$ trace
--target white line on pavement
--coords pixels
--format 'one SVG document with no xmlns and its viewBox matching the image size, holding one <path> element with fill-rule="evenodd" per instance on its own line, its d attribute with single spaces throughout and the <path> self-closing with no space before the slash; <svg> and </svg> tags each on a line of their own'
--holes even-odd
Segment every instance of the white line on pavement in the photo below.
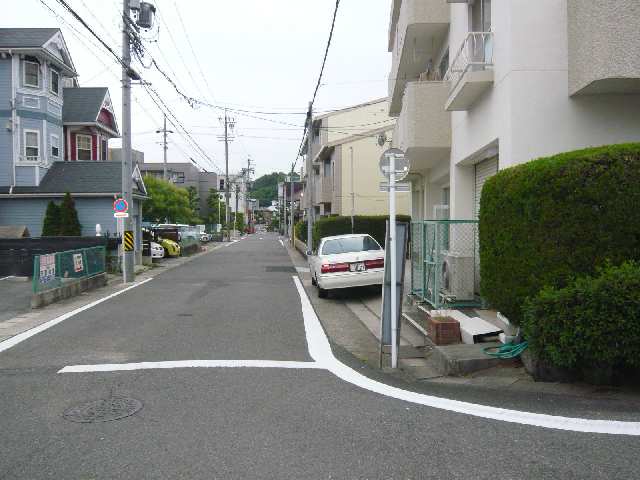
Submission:
<svg viewBox="0 0 640 480">
<path fill-rule="evenodd" d="M 16 345 L 29 338 L 50 328 L 75 315 L 91 308 L 110 299 L 148 282 L 153 278 L 149 278 L 102 298 L 74 310 L 66 313 L 40 325 L 31 329 L 14 336 L 0 343 L 0 353 Z"/>
<path fill-rule="evenodd" d="M 305 329 L 310 356 L 317 362 L 342 380 L 370 391 L 401 400 L 440 409 L 483 418 L 539 427 L 579 432 L 583 432 L 640 436 L 640 422 L 631 422 L 608 420 L 598 420 L 548 415 L 507 409 L 454 400 L 408 391 L 378 382 L 358 373 L 342 363 L 334 357 L 326 335 L 302 285 L 298 277 L 292 276 L 300 297 Z"/>
<path fill-rule="evenodd" d="M 117 364 L 79 365 L 67 366 L 61 369 L 58 373 L 112 372 L 117 371 L 125 371 L 155 369 L 196 368 L 273 368 L 296 369 L 319 369 L 324 368 L 314 362 L 277 361 L 265 360 L 186 360 L 182 361 L 170 361 L 148 362 Z"/>
<path fill-rule="evenodd" d="M 283 248 L 286 248 L 282 240 L 283 239 L 278 239 L 281 244 Z"/>
<path fill-rule="evenodd" d="M 15 276 L 11 275 L 9 276 L 7 276 L 0 278 L 0 281 L 12 278 Z"/>
</svg>

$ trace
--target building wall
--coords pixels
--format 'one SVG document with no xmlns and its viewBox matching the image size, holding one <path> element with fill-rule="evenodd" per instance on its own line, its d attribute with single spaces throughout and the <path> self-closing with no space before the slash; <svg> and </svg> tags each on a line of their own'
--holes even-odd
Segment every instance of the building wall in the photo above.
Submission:
<svg viewBox="0 0 640 480">
<path fill-rule="evenodd" d="M 382 149 L 378 145 L 375 137 L 367 137 L 346 143 L 340 146 L 341 152 L 341 180 L 339 196 L 341 197 L 341 210 L 334 213 L 347 216 L 351 215 L 351 148 L 353 148 L 353 178 L 355 197 L 355 215 L 385 215 L 389 213 L 389 193 L 380 191 L 380 183 L 386 180 L 379 171 L 378 162 Z M 396 214 L 410 214 L 410 193 L 396 193 Z"/>
<path fill-rule="evenodd" d="M 452 207 L 452 218 L 467 218 L 473 215 L 473 165 L 484 158 L 483 150 L 492 146 L 498 148 L 500 169 L 528 161 L 539 157 L 584 147 L 640 140 L 640 95 L 596 95 L 570 98 L 568 73 L 567 0 L 494 0 L 492 7 L 492 29 L 494 33 L 494 84 L 468 111 L 452 113 L 451 185 Z M 468 5 L 452 3 L 451 50 L 453 57 L 468 30 Z"/>
<path fill-rule="evenodd" d="M 47 206 L 51 198 L 0 198 L 0 225 L 26 225 L 34 238 L 40 236 Z M 116 220 L 113 216 L 113 199 L 106 197 L 95 198 L 73 197 L 81 226 L 83 236 L 94 236 L 96 232 L 96 224 L 101 224 L 103 235 L 111 234 L 113 236 L 117 231 Z M 140 200 L 134 200 L 134 206 L 131 210 L 132 216 L 141 218 L 141 204 Z M 62 201 L 62 197 L 52 198 L 59 205 Z"/>
<path fill-rule="evenodd" d="M 361 130 L 372 129 L 384 126 L 385 123 L 392 123 L 392 119 L 388 118 L 389 105 L 387 99 L 384 99 L 371 104 L 334 113 L 324 119 L 322 125 L 329 128 L 326 132 L 326 143 L 330 143 L 349 136 L 353 134 L 354 126 L 361 126 Z M 341 126 L 349 127 L 346 130 L 340 131 Z"/>
</svg>

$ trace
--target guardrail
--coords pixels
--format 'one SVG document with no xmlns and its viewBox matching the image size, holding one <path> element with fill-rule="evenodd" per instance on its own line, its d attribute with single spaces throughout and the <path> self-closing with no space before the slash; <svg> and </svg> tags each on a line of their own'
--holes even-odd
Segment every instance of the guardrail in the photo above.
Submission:
<svg viewBox="0 0 640 480">
<path fill-rule="evenodd" d="M 482 70 L 493 66 L 493 32 L 469 32 L 456 54 L 445 75 L 444 80 L 451 82 L 451 90 L 455 89 L 464 74 L 470 70 Z"/>
</svg>

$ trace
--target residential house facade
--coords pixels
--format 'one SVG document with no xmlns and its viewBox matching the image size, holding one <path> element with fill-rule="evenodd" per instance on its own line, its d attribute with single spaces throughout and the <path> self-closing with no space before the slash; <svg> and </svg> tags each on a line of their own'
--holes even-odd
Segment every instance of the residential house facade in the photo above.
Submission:
<svg viewBox="0 0 640 480">
<path fill-rule="evenodd" d="M 533 2 L 522 0 L 393 0 L 389 32 L 389 51 L 393 54 L 389 83 L 390 115 L 397 118 L 393 144 L 404 150 L 411 163 L 410 178 L 412 185 L 411 208 L 413 219 L 434 219 L 440 206 L 448 206 L 450 217 L 456 219 L 477 219 L 482 188 L 486 179 L 499 170 L 543 156 L 585 147 L 640 140 L 640 3 L 633 0 L 614 0 L 607 2 L 588 2 L 581 0 L 540 0 Z"/>
<path fill-rule="evenodd" d="M 381 189 L 381 183 L 388 180 L 380 173 L 378 163 L 383 151 L 388 148 L 392 138 L 395 121 L 388 117 L 389 106 L 388 99 L 384 98 L 314 117 L 313 120 L 311 158 L 311 174 L 306 177 L 313 182 L 313 203 L 316 217 L 332 215 L 351 215 L 352 210 L 355 215 L 381 215 L 388 214 L 389 198 L 387 192 Z M 397 214 L 409 214 L 409 193 L 399 192 L 397 196 Z M 310 196 L 305 191 L 304 200 L 307 209 Z M 379 142 L 381 136 L 384 140 L 382 147 Z"/>
<path fill-rule="evenodd" d="M 96 225 L 100 224 L 102 232 L 116 234 L 117 228 L 113 213 L 113 200 L 121 195 L 122 175 L 120 166 L 114 163 L 107 164 L 108 140 L 119 136 L 117 124 L 107 88 L 82 88 L 78 86 L 75 69 L 60 30 L 53 28 L 1 28 L 0 33 L 0 158 L 0 225 L 26 225 L 33 236 L 40 236 L 47 205 L 50 201 L 59 202 L 67 191 L 73 196 L 82 228 L 82 235 L 96 235 Z M 141 251 L 141 237 L 140 232 L 142 203 L 146 197 L 146 189 L 140 175 L 135 171 L 133 203 L 129 209 L 135 227 L 138 258 Z"/>
</svg>

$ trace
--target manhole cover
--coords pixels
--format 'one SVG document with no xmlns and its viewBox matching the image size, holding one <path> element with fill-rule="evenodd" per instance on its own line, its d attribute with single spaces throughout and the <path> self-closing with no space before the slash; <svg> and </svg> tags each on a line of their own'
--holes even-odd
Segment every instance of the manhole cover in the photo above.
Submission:
<svg viewBox="0 0 640 480">
<path fill-rule="evenodd" d="M 296 273 L 296 271 L 295 267 L 291 266 L 266 266 L 265 269 L 266 272 L 279 272 Z"/>
<path fill-rule="evenodd" d="M 109 398 L 97 400 L 81 404 L 68 409 L 63 414 L 64 419 L 74 422 L 83 423 L 106 422 L 125 418 L 138 412 L 143 406 L 142 402 L 134 398 L 122 396 L 113 396 Z"/>
</svg>

